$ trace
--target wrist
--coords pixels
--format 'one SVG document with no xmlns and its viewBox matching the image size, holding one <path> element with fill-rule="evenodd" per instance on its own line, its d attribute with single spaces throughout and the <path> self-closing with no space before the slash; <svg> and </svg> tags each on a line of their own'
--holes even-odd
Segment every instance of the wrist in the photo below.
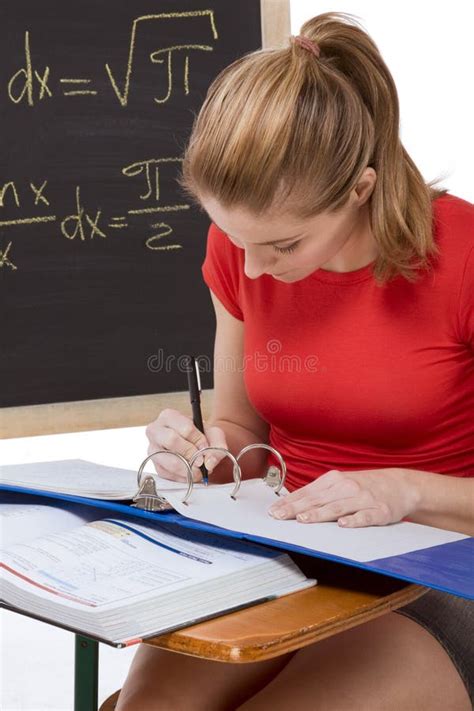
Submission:
<svg viewBox="0 0 474 711">
<path fill-rule="evenodd" d="M 406 485 L 406 488 L 408 492 L 408 498 L 407 507 L 409 511 L 408 516 L 409 516 L 423 510 L 426 505 L 426 474 L 424 471 L 408 469 L 401 469 L 403 479 Z"/>
<path fill-rule="evenodd" d="M 411 485 L 407 487 L 414 497 L 415 509 L 413 513 L 407 515 L 407 519 L 411 522 L 466 534 L 474 537 L 474 479 L 463 477 L 457 477 L 420 470 L 404 470 L 403 478 Z"/>
</svg>

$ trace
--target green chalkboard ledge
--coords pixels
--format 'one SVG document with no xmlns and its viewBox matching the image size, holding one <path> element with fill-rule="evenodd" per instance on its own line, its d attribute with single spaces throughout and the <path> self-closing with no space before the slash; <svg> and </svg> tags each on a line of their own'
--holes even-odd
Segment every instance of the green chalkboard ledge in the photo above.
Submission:
<svg viewBox="0 0 474 711">
<path fill-rule="evenodd" d="M 155 419 L 161 410 L 169 407 L 185 413 L 190 411 L 189 395 L 186 391 L 137 396 L 44 404 L 18 407 L 0 408 L 0 439 L 60 433 L 146 425 Z M 201 397 L 202 410 L 204 419 L 209 418 L 213 390 L 203 390 Z"/>
</svg>

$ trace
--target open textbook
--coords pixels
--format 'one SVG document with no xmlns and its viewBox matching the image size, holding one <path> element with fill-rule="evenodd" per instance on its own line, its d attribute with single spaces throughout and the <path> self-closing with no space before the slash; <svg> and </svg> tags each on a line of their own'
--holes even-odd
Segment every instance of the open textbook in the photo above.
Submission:
<svg viewBox="0 0 474 711">
<path fill-rule="evenodd" d="M 209 533 L 181 529 L 175 525 L 134 520 L 126 516 L 98 517 L 104 511 L 68 503 L 66 507 L 40 503 L 32 497 L 13 497 L 7 494 L 8 503 L 0 503 L 0 524 L 2 535 L 0 552 L 1 596 L 3 602 L 20 611 L 117 646 L 133 644 L 143 639 L 236 609 L 312 586 L 317 582 L 307 578 L 286 553 L 246 542 L 225 540 Z"/>
</svg>

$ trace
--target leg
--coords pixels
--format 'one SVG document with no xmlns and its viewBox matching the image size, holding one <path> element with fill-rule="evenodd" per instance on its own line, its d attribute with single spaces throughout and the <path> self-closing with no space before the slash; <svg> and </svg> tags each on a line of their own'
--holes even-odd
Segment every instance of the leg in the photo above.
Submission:
<svg viewBox="0 0 474 711">
<path fill-rule="evenodd" d="M 287 663 L 292 655 L 284 655 L 275 659 L 262 662 L 246 664 L 233 664 L 210 661 L 167 651 L 141 643 L 133 660 L 126 680 L 121 691 L 115 711 L 231 711 L 262 689 Z"/>
<path fill-rule="evenodd" d="M 279 674 L 261 691 L 240 707 L 241 711 L 287 711 L 291 709 L 316 709 L 320 711 L 422 711 L 473 711 L 467 691 L 451 659 L 438 640 L 420 625 L 409 618 L 391 612 L 383 616 L 303 649 L 296 653 Z"/>
</svg>

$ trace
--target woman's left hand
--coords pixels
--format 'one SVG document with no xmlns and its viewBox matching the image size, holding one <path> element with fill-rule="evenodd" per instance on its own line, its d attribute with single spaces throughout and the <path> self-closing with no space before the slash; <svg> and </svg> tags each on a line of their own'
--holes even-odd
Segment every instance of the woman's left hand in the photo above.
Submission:
<svg viewBox="0 0 474 711">
<path fill-rule="evenodd" d="M 381 469 L 343 472 L 335 470 L 328 471 L 313 482 L 281 498 L 269 510 L 270 515 L 278 519 L 295 519 L 302 523 L 337 521 L 339 525 L 349 527 L 360 527 L 387 524 L 397 522 L 415 512 L 419 499 L 419 491 L 417 485 L 417 471 L 397 468 L 385 468 Z"/>
</svg>

